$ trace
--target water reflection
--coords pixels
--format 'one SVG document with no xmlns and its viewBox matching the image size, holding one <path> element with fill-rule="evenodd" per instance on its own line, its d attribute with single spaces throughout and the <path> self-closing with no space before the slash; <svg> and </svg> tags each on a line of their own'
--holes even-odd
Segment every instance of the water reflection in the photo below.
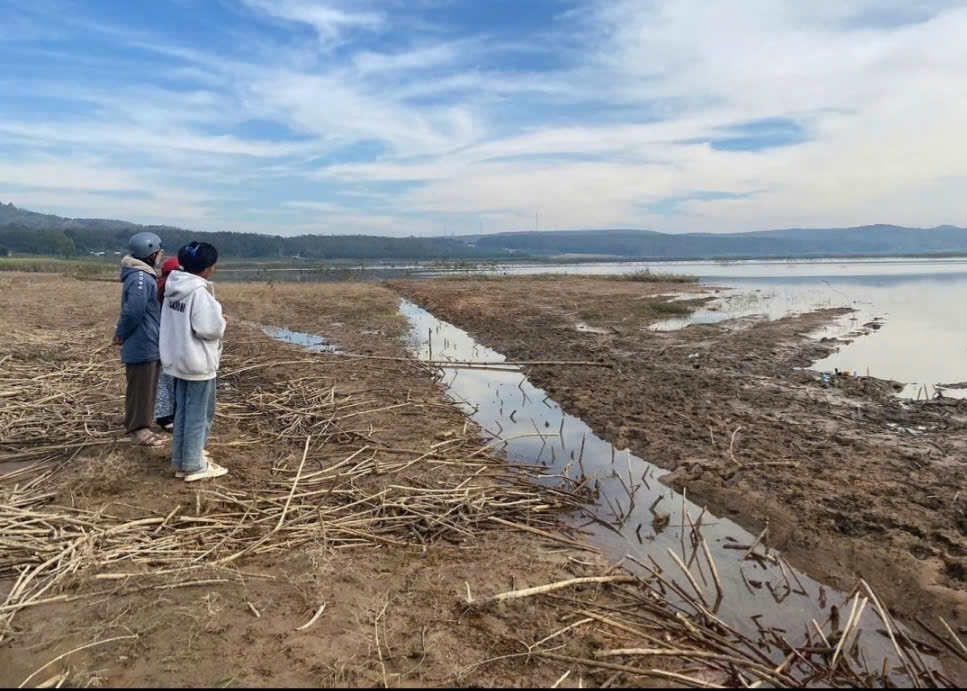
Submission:
<svg viewBox="0 0 967 691">
<path fill-rule="evenodd" d="M 760 278 L 736 277 L 728 279 L 729 288 L 689 317 L 664 320 L 653 327 L 659 330 L 675 330 L 692 324 L 711 323 L 753 316 L 772 319 L 828 307 L 850 307 L 856 312 L 821 328 L 814 337 L 850 338 L 853 342 L 812 366 L 813 370 L 831 372 L 836 369 L 903 382 L 906 386 L 899 396 L 910 398 L 934 396 L 939 389 L 948 397 L 966 397 L 966 389 L 943 389 L 942 385 L 967 382 L 967 315 L 962 307 L 967 299 L 967 273 L 842 277 L 832 280 L 813 277 Z"/>
</svg>

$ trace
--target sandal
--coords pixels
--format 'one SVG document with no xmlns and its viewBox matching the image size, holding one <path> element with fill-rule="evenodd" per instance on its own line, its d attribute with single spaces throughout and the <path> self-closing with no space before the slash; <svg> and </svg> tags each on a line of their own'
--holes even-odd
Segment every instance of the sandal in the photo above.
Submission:
<svg viewBox="0 0 967 691">
<path fill-rule="evenodd" d="M 146 428 L 143 428 L 130 435 L 132 442 L 135 446 L 139 446 L 155 448 L 163 446 L 164 440 L 158 437 Z"/>
</svg>

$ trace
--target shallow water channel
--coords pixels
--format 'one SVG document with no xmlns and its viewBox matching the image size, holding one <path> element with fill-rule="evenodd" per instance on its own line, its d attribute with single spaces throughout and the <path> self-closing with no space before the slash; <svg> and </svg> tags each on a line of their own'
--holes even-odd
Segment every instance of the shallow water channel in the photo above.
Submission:
<svg viewBox="0 0 967 691">
<path fill-rule="evenodd" d="M 646 579 L 650 574 L 645 563 L 693 595 L 730 626 L 755 641 L 761 629 L 777 629 L 796 647 L 807 644 L 807 626 L 816 641 L 815 623 L 829 636 L 832 606 L 838 607 L 842 626 L 851 609 L 844 593 L 818 582 L 783 561 L 777 550 L 766 550 L 770 558 L 743 560 L 748 547 L 757 538 L 726 517 L 715 516 L 657 480 L 666 471 L 597 436 L 581 419 L 567 413 L 541 389 L 533 385 L 518 368 L 506 365 L 499 369 L 468 369 L 440 366 L 448 397 L 468 414 L 509 461 L 545 466 L 549 473 L 543 481 L 553 485 L 564 474 L 577 480 L 582 474 L 600 489 L 595 505 L 568 519 L 607 559 Z M 420 360 L 503 363 L 506 356 L 476 342 L 468 333 L 403 299 L 399 310 L 411 325 L 408 342 L 411 353 Z M 893 672 L 890 683 L 910 684 L 889 640 L 876 632 L 885 628 L 870 602 L 860 620 L 862 654 L 869 670 L 881 670 L 885 660 Z M 316 351 L 327 351 L 336 348 L 317 335 L 267 328 L 266 335 Z M 698 523 L 725 593 L 719 601 L 707 557 L 691 543 L 692 525 Z M 936 669 L 941 665 L 923 652 L 920 657 Z M 666 517 L 664 523 L 655 523 L 651 508 Z M 684 576 L 683 565 L 691 573 L 691 581 Z M 676 605 L 675 594 L 668 592 L 669 600 Z M 773 651 L 778 663 L 782 654 Z"/>
<path fill-rule="evenodd" d="M 645 577 L 649 573 L 625 556 L 630 555 L 644 564 L 655 565 L 687 591 L 692 589 L 671 552 L 687 563 L 693 551 L 689 518 L 697 522 L 701 514 L 701 534 L 705 537 L 725 592 L 716 613 L 739 632 L 756 639 L 758 626 L 779 628 L 794 645 L 806 642 L 805 625 L 813 618 L 822 626 L 830 615 L 830 606 L 838 606 L 844 623 L 850 608 L 844 606 L 844 594 L 822 585 L 790 566 L 766 561 L 742 560 L 746 550 L 738 545 L 751 545 L 757 538 L 727 518 L 715 516 L 657 481 L 663 470 L 596 436 L 583 421 L 567 413 L 520 372 L 441 368 L 448 393 L 493 440 L 507 440 L 496 447 L 511 461 L 546 465 L 556 475 L 595 477 L 601 490 L 594 513 L 613 529 L 577 516 L 574 522 L 587 532 L 587 539 L 614 563 L 624 558 L 624 567 Z M 505 356 L 478 343 L 465 332 L 404 299 L 399 309 L 411 324 L 410 351 L 422 360 L 438 360 L 504 362 Z M 884 626 L 868 605 L 861 621 L 863 632 L 861 646 L 871 669 L 880 669 L 886 656 L 892 668 L 898 664 L 891 642 L 875 633 Z M 717 593 L 707 561 L 700 552 L 689 569 L 711 610 Z M 669 516 L 666 527 L 654 526 L 650 507 L 657 501 L 656 511 Z"/>
</svg>

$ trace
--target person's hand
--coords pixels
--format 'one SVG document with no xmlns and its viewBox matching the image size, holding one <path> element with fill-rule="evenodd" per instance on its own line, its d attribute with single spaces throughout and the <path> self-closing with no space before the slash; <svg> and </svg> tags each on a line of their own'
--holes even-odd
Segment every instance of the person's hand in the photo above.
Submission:
<svg viewBox="0 0 967 691">
<path fill-rule="evenodd" d="M 123 342 L 119 337 L 115 335 L 111 343 L 115 346 L 122 346 Z"/>
</svg>

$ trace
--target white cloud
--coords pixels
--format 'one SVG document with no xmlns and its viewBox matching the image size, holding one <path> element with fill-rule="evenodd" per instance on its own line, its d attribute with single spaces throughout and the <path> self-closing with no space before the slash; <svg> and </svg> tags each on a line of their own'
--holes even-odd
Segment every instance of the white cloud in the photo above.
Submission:
<svg viewBox="0 0 967 691">
<path fill-rule="evenodd" d="M 354 28 L 371 30 L 383 26 L 385 19 L 380 13 L 345 10 L 328 3 L 309 0 L 244 0 L 245 4 L 260 11 L 278 18 L 311 26 L 317 33 L 320 40 L 324 42 L 331 42 L 338 38 L 343 31 Z"/>
<path fill-rule="evenodd" d="M 345 212 L 346 208 L 342 205 L 328 202 L 308 201 L 294 200 L 283 202 L 282 206 L 288 208 L 313 211 L 318 212 Z"/>
<path fill-rule="evenodd" d="M 6 197 L 6 201 L 13 201 L 20 207 L 73 217 L 111 218 L 142 223 L 175 225 L 205 230 L 215 230 L 225 223 L 213 216 L 209 206 L 190 200 L 185 200 L 180 192 L 172 197 L 163 196 L 145 199 L 129 199 L 79 190 L 39 188 L 8 193 L 0 185 L 0 196 Z"/>
<path fill-rule="evenodd" d="M 189 224 L 203 222 L 207 225 L 212 221 L 211 196 L 203 192 L 159 184 L 120 168 L 116 168 L 96 159 L 51 158 L 37 156 L 14 164 L 0 163 L 0 197 L 24 207 L 76 217 L 84 216 L 120 218 L 144 223 Z"/>
<path fill-rule="evenodd" d="M 56 142 L 86 146 L 88 150 L 111 149 L 142 152 L 153 150 L 160 152 L 179 150 L 208 154 L 273 158 L 307 152 L 307 145 L 303 143 L 271 142 L 241 139 L 233 135 L 208 135 L 175 126 L 152 129 L 134 126 L 87 123 L 56 125 L 18 121 L 0 122 L 0 134 L 13 135 L 23 140 L 31 140 L 42 145 Z"/>
<path fill-rule="evenodd" d="M 54 94 L 91 106 L 95 114 L 57 120 L 0 115 L 0 143 L 35 152 L 0 164 L 0 182 L 36 188 L 30 202 L 48 199 L 52 189 L 69 189 L 84 209 L 105 201 L 104 191 L 144 191 L 148 199 L 120 199 L 116 208 L 137 218 L 163 211 L 158 199 L 181 200 L 188 218 L 211 218 L 213 193 L 198 193 L 198 185 L 216 186 L 220 197 L 254 198 L 249 207 L 296 216 L 287 232 L 383 232 L 394 234 L 476 231 L 476 218 L 486 217 L 489 231 L 531 226 L 538 211 L 542 227 L 649 227 L 659 230 L 744 230 L 797 225 L 832 226 L 879 221 L 923 225 L 967 221 L 967 143 L 963 125 L 967 120 L 967 3 L 935 0 L 909 5 L 898 0 L 824 0 L 812 3 L 760 0 L 713 4 L 691 0 L 595 0 L 556 27 L 569 51 L 560 68 L 530 71 L 493 60 L 483 35 L 422 35 L 406 50 L 382 51 L 377 40 L 352 41 L 394 29 L 389 13 L 338 2 L 244 0 L 252 15 L 292 29 L 293 23 L 312 30 L 311 40 L 295 31 L 273 51 L 263 45 L 245 57 L 223 58 L 215 50 L 164 43 L 143 32 L 119 39 L 172 61 L 139 85 L 65 84 L 60 80 L 14 81 L 20 94 L 36 97 Z M 727 136 L 730 126 L 766 118 L 793 120 L 803 128 L 803 142 L 756 151 L 719 150 L 705 142 Z M 240 205 L 219 207 L 218 225 L 254 229 L 260 224 Z M 252 120 L 267 121 L 296 137 L 253 137 L 235 129 Z M 356 210 L 332 200 L 368 184 L 383 191 L 362 193 Z M 680 198 L 679 215 L 655 214 L 648 207 L 668 198 Z M 687 199 L 704 190 L 744 195 L 739 199 Z M 281 195 L 270 186 L 280 179 L 299 180 L 300 189 Z M 201 88 L 163 87 L 163 79 L 183 78 Z M 37 160 L 41 150 L 67 165 Z"/>
<path fill-rule="evenodd" d="M 255 77 L 244 86 L 245 101 L 250 108 L 261 111 L 261 115 L 284 122 L 298 131 L 314 134 L 331 142 L 351 143 L 362 141 L 384 141 L 396 156 L 440 154 L 469 143 L 482 134 L 481 125 L 472 111 L 459 105 L 448 105 L 421 107 L 407 106 L 395 101 L 387 93 L 380 94 L 362 87 L 342 74 L 310 74 L 280 70 Z"/>
<path fill-rule="evenodd" d="M 361 51 L 352 57 L 352 63 L 355 69 L 362 75 L 381 74 L 406 70 L 421 70 L 452 62 L 466 46 L 466 42 L 449 42 L 438 44 L 431 44 L 409 50 L 405 52 L 390 54 L 375 52 L 369 50 Z"/>
<path fill-rule="evenodd" d="M 967 44 L 956 38 L 967 34 L 967 9 L 934 3 L 935 16 L 919 23 L 862 28 L 847 23 L 866 12 L 892 10 L 865 1 L 832 7 L 762 1 L 711 6 L 700 2 L 672 1 L 647 6 L 637 2 L 607 3 L 594 18 L 596 29 L 608 38 L 595 58 L 571 76 L 584 86 L 595 84 L 601 103 L 674 104 L 671 118 L 651 124 L 547 128 L 470 147 L 457 154 L 411 165 L 391 161 L 333 166 L 324 175 L 353 180 L 423 180 L 428 184 L 405 193 L 399 203 L 406 210 L 470 214 L 509 209 L 520 219 L 542 210 L 559 227 L 639 225 L 665 230 L 746 230 L 781 225 L 839 225 L 877 221 L 925 225 L 962 220 L 967 214 L 967 195 L 957 194 L 967 174 L 967 150 L 962 123 L 967 120 Z M 797 119 L 805 128 L 809 142 L 755 152 L 716 150 L 703 144 L 683 145 L 683 140 L 708 139 L 737 123 L 776 117 Z M 724 191 L 751 197 L 681 203 L 684 217 L 649 214 L 647 204 L 704 190 Z M 533 161 L 481 163 L 490 158 L 533 154 L 579 154 L 604 159 L 599 161 Z"/>
</svg>

